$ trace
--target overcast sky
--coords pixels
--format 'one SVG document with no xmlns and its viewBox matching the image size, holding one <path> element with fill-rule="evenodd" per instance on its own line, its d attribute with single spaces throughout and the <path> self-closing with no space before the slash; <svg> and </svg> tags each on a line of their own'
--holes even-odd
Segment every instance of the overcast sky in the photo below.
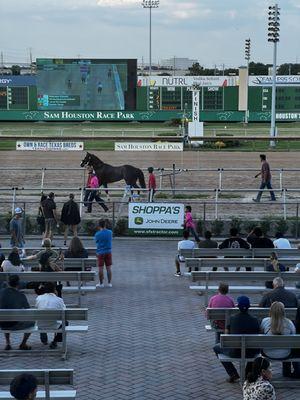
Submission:
<svg viewBox="0 0 300 400">
<path fill-rule="evenodd" d="M 142 0 L 0 0 L 0 49 L 6 62 L 28 61 L 29 48 L 32 48 L 33 57 L 66 57 L 121 58 L 137 58 L 149 62 L 149 10 L 143 9 L 141 5 Z M 254 61 L 272 62 L 272 46 L 267 43 L 267 7 L 275 3 L 268 0 L 160 0 L 160 8 L 153 10 L 153 49 L 152 62 L 175 56 L 197 59 L 203 65 L 210 66 L 223 64 L 227 66 L 244 64 L 244 40 L 250 36 L 252 41 L 252 57 Z M 281 39 L 279 49 L 279 63 L 300 61 L 300 0 L 278 0 L 281 7 Z"/>
</svg>

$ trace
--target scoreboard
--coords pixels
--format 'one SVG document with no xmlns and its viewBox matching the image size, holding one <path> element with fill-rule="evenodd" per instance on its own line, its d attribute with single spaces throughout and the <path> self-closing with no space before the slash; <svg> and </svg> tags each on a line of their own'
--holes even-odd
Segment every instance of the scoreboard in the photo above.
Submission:
<svg viewBox="0 0 300 400">
<path fill-rule="evenodd" d="M 29 110 L 29 88 L 22 86 L 18 87 L 14 86 L 15 87 L 0 87 L 0 110 Z"/>
</svg>

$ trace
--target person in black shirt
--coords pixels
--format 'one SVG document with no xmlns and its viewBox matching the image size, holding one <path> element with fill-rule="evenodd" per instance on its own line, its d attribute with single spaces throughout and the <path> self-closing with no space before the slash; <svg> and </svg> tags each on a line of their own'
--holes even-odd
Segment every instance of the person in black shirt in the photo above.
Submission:
<svg viewBox="0 0 300 400">
<path fill-rule="evenodd" d="M 259 334 L 260 325 L 258 319 L 252 316 L 248 312 L 250 305 L 250 301 L 248 297 L 244 296 L 240 296 L 237 300 L 237 306 L 241 312 L 231 317 L 228 325 L 225 330 L 225 334 Z M 228 381 L 229 383 L 233 383 L 239 379 L 239 375 L 235 367 L 232 362 L 221 362 L 229 376 Z M 225 354 L 231 357 L 235 357 L 239 358 L 241 355 L 240 350 L 236 349 L 222 349 L 219 342 L 213 348 L 216 355 L 221 354 Z M 256 349 L 246 350 L 246 357 L 253 357 L 259 352 Z M 246 367 L 246 374 L 251 368 L 253 363 L 248 363 Z"/>
<path fill-rule="evenodd" d="M 273 279 L 273 285 L 274 289 L 263 296 L 259 304 L 260 307 L 264 307 L 265 308 L 270 307 L 273 302 L 278 301 L 283 303 L 286 308 L 297 308 L 298 306 L 298 301 L 296 295 L 292 292 L 284 288 L 284 283 L 282 279 L 283 278 L 277 277 Z"/>
<path fill-rule="evenodd" d="M 251 245 L 252 248 L 274 248 L 274 245 L 271 239 L 268 238 L 263 236 L 263 233 L 260 227 L 255 227 L 250 233 L 247 238 L 247 242 Z"/>
<path fill-rule="evenodd" d="M 25 295 L 19 291 L 19 285 L 20 279 L 18 275 L 9 275 L 9 287 L 5 288 L 0 291 L 0 309 L 29 309 L 30 306 Z M 0 327 L 5 330 L 10 330 L 14 331 L 28 329 L 34 326 L 35 322 L 27 321 L 6 321 L 2 321 Z M 18 349 L 25 350 L 29 350 L 32 348 L 27 345 L 27 341 L 31 333 L 24 333 L 23 339 Z M 5 350 L 11 350 L 10 333 L 5 333 L 6 345 Z"/>
<path fill-rule="evenodd" d="M 250 245 L 243 239 L 238 236 L 238 230 L 234 227 L 230 229 L 230 238 L 226 239 L 219 245 L 219 249 L 223 249 L 228 248 L 237 249 L 241 248 L 248 249 L 250 248 Z M 246 267 L 246 271 L 251 271 L 251 267 Z M 240 271 L 240 267 L 236 267 L 236 271 Z M 227 269 L 223 268 L 228 271 L 228 267 Z"/>
</svg>

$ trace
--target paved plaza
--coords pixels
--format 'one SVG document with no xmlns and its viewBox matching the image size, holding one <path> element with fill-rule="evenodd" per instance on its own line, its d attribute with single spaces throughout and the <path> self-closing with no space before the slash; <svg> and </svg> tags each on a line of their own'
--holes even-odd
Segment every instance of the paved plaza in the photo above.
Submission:
<svg viewBox="0 0 300 400">
<path fill-rule="evenodd" d="M 68 336 L 69 356 L 67 361 L 61 361 L 58 356 L 38 355 L 11 356 L 1 351 L 1 368 L 75 368 L 75 385 L 78 399 L 149 400 L 227 399 L 240 400 L 242 395 L 239 385 L 226 383 L 225 371 L 215 357 L 211 349 L 214 343 L 214 334 L 205 332 L 205 320 L 201 298 L 188 289 L 189 281 L 185 278 L 174 278 L 174 257 L 176 253 L 177 241 L 138 239 L 115 239 L 113 253 L 113 288 L 98 289 L 96 293 L 90 293 L 83 298 L 83 305 L 89 308 L 89 330 L 87 334 L 74 334 Z M 282 389 L 277 391 L 278 399 L 299 399 L 300 390 Z M 30 338 L 29 343 L 36 349 L 43 349 L 36 334 Z M 5 346 L 3 337 L 0 346 Z M 37 241 L 27 242 L 36 245 Z M 4 246 L 7 241 L 1 241 Z"/>
</svg>

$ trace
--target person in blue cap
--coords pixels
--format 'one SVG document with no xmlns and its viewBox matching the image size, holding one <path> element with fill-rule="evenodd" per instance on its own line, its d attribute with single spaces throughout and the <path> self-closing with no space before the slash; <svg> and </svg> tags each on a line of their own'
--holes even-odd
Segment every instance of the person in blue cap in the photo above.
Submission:
<svg viewBox="0 0 300 400">
<path fill-rule="evenodd" d="M 240 296 L 237 300 L 237 306 L 240 312 L 232 316 L 231 317 L 229 323 L 225 328 L 225 334 L 259 334 L 260 326 L 259 322 L 257 318 L 252 316 L 248 312 L 250 305 L 250 299 L 246 296 Z M 226 382 L 233 383 L 239 380 L 239 375 L 235 367 L 232 362 L 221 362 L 229 376 Z M 235 357 L 240 358 L 241 354 L 239 349 L 222 349 L 219 342 L 213 348 L 216 355 L 220 354 L 224 354 L 230 357 Z M 252 358 L 259 353 L 259 349 L 251 349 L 246 351 L 246 357 Z M 250 371 L 252 367 L 252 363 L 248 361 L 246 368 L 246 374 Z"/>
</svg>

